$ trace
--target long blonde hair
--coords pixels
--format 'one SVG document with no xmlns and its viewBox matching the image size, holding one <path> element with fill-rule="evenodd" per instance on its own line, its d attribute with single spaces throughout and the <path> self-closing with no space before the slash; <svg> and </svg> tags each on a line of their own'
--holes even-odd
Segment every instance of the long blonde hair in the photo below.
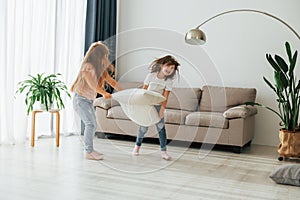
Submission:
<svg viewBox="0 0 300 200">
<path fill-rule="evenodd" d="M 111 63 L 108 58 L 109 54 L 109 50 L 107 46 L 100 42 L 96 42 L 98 43 L 93 43 L 86 54 L 82 62 L 80 70 L 75 81 L 72 85 L 70 89 L 73 93 L 78 83 L 80 83 L 84 82 L 84 80 L 82 74 L 82 68 L 88 63 L 92 65 L 95 69 L 97 78 L 98 78 L 98 87 L 103 88 L 104 88 L 105 79 L 103 77 L 104 72 L 108 70 L 110 71 L 110 73 L 114 72 L 114 67 Z M 104 61 L 104 63 L 102 62 L 100 61 Z"/>
</svg>

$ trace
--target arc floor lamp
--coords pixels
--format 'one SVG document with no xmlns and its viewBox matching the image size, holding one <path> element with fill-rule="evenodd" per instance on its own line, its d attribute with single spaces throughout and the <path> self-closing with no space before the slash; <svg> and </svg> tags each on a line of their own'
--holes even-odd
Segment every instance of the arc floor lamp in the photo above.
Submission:
<svg viewBox="0 0 300 200">
<path fill-rule="evenodd" d="M 194 29 L 192 29 L 186 33 L 185 38 L 185 42 L 192 45 L 201 45 L 205 43 L 206 41 L 206 37 L 205 33 L 201 30 L 200 29 L 201 26 L 215 18 L 216 18 L 223 15 L 235 12 L 253 12 L 262 14 L 270 17 L 280 22 L 289 28 L 297 37 L 300 41 L 300 37 L 299 35 L 291 26 L 281 19 L 271 14 L 257 10 L 251 9 L 234 9 L 236 10 L 231 10 L 220 13 L 208 19 L 199 25 Z"/>
</svg>

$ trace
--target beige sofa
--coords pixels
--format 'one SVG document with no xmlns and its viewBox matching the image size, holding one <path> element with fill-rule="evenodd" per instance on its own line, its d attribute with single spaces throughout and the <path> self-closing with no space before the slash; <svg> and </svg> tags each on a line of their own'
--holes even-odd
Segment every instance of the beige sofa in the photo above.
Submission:
<svg viewBox="0 0 300 200">
<path fill-rule="evenodd" d="M 165 123 L 167 132 L 167 136 L 170 141 L 176 141 L 195 142 L 207 144 L 214 144 L 231 146 L 234 152 L 240 152 L 245 145 L 250 145 L 254 135 L 254 118 L 258 110 L 254 107 L 249 107 L 242 104 L 248 101 L 255 101 L 256 95 L 256 88 L 240 88 L 212 86 L 206 85 L 201 88 L 173 88 L 168 100 L 165 115 Z M 98 124 L 97 132 L 136 136 L 138 129 L 138 125 L 131 121 L 124 113 L 120 105 L 114 99 L 105 99 L 101 97 L 93 101 L 96 108 L 96 113 Z M 141 87 L 143 83 L 137 82 L 121 82 L 123 89 Z M 155 126 L 151 126 L 145 137 L 156 138 L 158 137 Z"/>
</svg>

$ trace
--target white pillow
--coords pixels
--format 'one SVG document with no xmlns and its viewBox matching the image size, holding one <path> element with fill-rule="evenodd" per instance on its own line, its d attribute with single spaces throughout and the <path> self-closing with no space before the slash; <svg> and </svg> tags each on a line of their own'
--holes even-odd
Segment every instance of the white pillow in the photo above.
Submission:
<svg viewBox="0 0 300 200">
<path fill-rule="evenodd" d="M 120 103 L 122 102 L 123 103 L 133 105 L 155 105 L 160 103 L 165 100 L 165 97 L 159 93 L 156 92 L 143 89 L 136 88 L 132 88 L 130 89 L 126 89 L 112 94 L 112 97 Z"/>
<path fill-rule="evenodd" d="M 158 113 L 154 106 L 160 103 L 165 100 L 164 96 L 156 92 L 150 91 L 143 89 L 133 88 L 135 89 L 128 89 L 117 92 L 112 94 L 112 98 L 113 98 L 119 102 L 125 114 L 133 121 L 139 125 L 144 126 L 150 126 L 160 121 L 160 116 L 159 118 Z"/>
</svg>

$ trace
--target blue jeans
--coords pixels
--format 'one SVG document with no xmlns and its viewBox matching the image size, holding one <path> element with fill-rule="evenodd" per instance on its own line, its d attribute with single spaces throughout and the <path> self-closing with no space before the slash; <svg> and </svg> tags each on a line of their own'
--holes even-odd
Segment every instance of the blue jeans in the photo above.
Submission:
<svg viewBox="0 0 300 200">
<path fill-rule="evenodd" d="M 95 109 L 93 105 L 93 100 L 90 100 L 84 97 L 77 94 L 76 93 L 73 99 L 73 107 L 76 112 L 79 116 L 85 125 L 84 134 L 85 151 L 88 153 L 92 152 L 94 150 L 93 147 L 93 137 L 94 137 L 97 126 L 96 116 L 95 113 Z"/>
<path fill-rule="evenodd" d="M 156 126 L 159 136 L 160 145 L 161 151 L 166 151 L 167 140 L 165 127 L 164 118 L 162 118 L 157 124 L 156 122 Z M 136 145 L 141 147 L 144 136 L 148 130 L 148 127 L 142 126 L 140 126 L 138 132 L 136 140 Z M 161 105 L 157 105 L 159 106 L 155 106 L 156 110 L 159 112 Z"/>
</svg>

